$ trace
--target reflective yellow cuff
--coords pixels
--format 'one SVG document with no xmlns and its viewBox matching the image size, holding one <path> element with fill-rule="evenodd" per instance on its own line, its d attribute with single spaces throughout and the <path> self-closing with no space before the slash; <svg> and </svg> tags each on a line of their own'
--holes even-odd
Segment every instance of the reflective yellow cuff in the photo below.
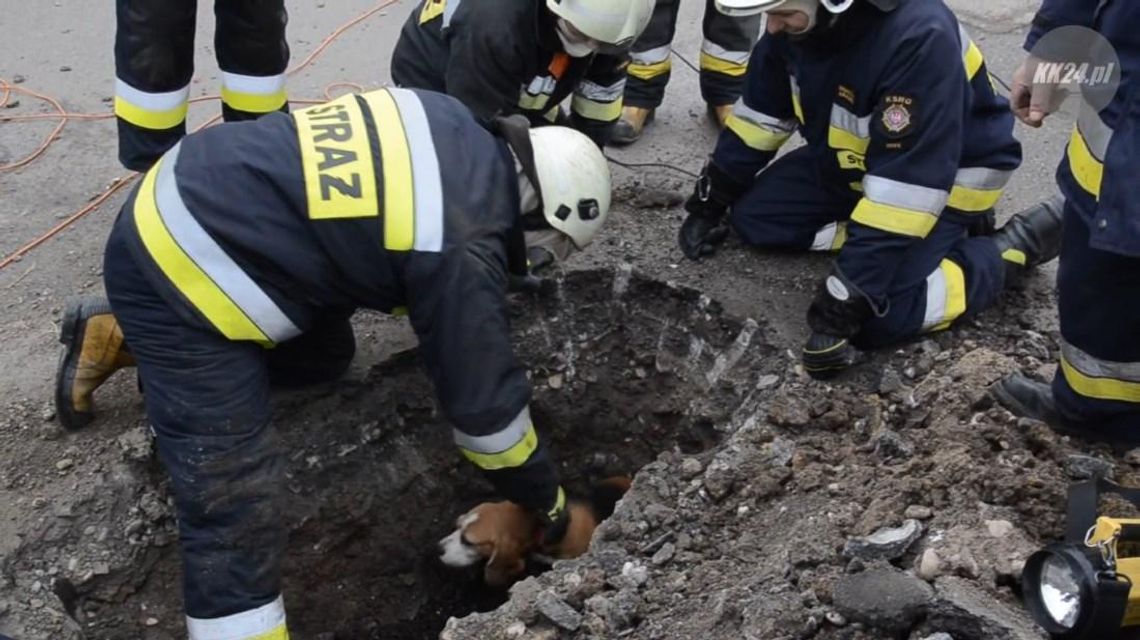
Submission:
<svg viewBox="0 0 1140 640">
<path fill-rule="evenodd" d="M 853 151 L 859 154 L 865 154 L 869 148 L 870 138 L 862 138 L 846 130 L 831 125 L 829 129 L 828 139 L 828 143 L 831 148 L 836 149 Z"/>
<path fill-rule="evenodd" d="M 523 465 L 537 449 L 538 441 L 537 433 L 533 425 L 529 425 L 522 439 L 508 449 L 497 453 L 480 453 L 461 447 L 460 450 L 465 457 L 481 469 L 489 471 L 518 467 Z"/>
<path fill-rule="evenodd" d="M 545 109 L 550 96 L 546 94 L 531 95 L 524 90 L 520 96 L 519 105 L 523 110 L 541 111 Z"/>
<path fill-rule="evenodd" d="M 706 52 L 701 52 L 699 63 L 700 69 L 714 72 L 736 77 L 743 76 L 747 70 L 747 63 L 736 63 L 718 58 Z"/>
<path fill-rule="evenodd" d="M 422 25 L 443 14 L 446 6 L 445 0 L 425 0 L 418 19 L 418 23 Z"/>
<path fill-rule="evenodd" d="M 777 151 L 790 137 L 791 133 L 777 133 L 741 118 L 734 114 L 730 114 L 726 121 L 725 126 L 736 134 L 748 147 L 760 151 L 770 152 Z"/>
<path fill-rule="evenodd" d="M 1104 172 L 1104 165 L 1092 153 L 1079 130 L 1075 127 L 1067 151 L 1070 167 L 1075 179 L 1084 190 L 1099 199 Z"/>
<path fill-rule="evenodd" d="M 1072 389 L 1082 396 L 1097 399 L 1136 403 L 1140 403 L 1140 382 L 1133 382 L 1107 378 L 1097 378 L 1086 375 L 1078 370 L 1062 355 L 1061 360 L 1062 372 L 1067 382 Z"/>
<path fill-rule="evenodd" d="M 615 121 L 620 117 L 622 108 L 623 100 L 619 98 L 609 102 L 598 102 L 579 96 L 574 96 L 571 103 L 571 108 L 573 112 L 580 116 L 594 120 L 605 122 Z"/>
<path fill-rule="evenodd" d="M 283 90 L 270 94 L 254 94 L 239 92 L 223 87 L 221 93 L 222 99 L 224 103 L 234 109 L 248 113 L 265 114 L 280 110 L 287 103 L 287 92 Z"/>
<path fill-rule="evenodd" d="M 975 43 L 971 42 L 964 57 L 964 63 L 966 70 L 968 79 L 972 80 L 976 75 L 984 63 L 984 57 L 981 51 Z"/>
<path fill-rule="evenodd" d="M 984 190 L 955 185 L 951 190 L 947 206 L 966 212 L 976 213 L 986 211 L 994 207 L 1000 199 L 1003 193 L 1003 189 L 991 190 Z"/>
<path fill-rule="evenodd" d="M 150 111 L 129 102 L 122 97 L 116 96 L 114 102 L 114 109 L 115 115 L 130 123 L 145 129 L 158 130 L 165 130 L 173 128 L 183 123 L 186 118 L 188 107 L 185 103 L 175 108 L 163 111 Z"/>
<path fill-rule="evenodd" d="M 926 237 L 937 223 L 938 217 L 927 212 L 881 204 L 862 198 L 852 213 L 851 220 L 870 227 L 898 234 L 920 238 Z"/>
<path fill-rule="evenodd" d="M 628 67 L 627 71 L 629 75 L 642 80 L 649 80 L 668 73 L 671 69 L 671 59 L 668 58 L 663 61 L 656 63 L 644 65 L 631 63 Z"/>
</svg>

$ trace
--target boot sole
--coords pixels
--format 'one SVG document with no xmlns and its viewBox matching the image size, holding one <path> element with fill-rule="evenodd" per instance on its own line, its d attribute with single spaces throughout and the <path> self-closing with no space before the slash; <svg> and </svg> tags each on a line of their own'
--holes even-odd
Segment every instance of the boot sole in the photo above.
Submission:
<svg viewBox="0 0 1140 640">
<path fill-rule="evenodd" d="M 55 400 L 57 419 L 64 428 L 70 431 L 76 431 L 90 424 L 94 418 L 93 412 L 76 410 L 72 404 L 70 390 L 73 386 L 83 339 L 83 326 L 87 315 L 85 311 L 92 300 L 82 299 L 68 306 L 61 321 L 59 342 L 65 346 L 58 363 L 55 385 Z"/>
</svg>

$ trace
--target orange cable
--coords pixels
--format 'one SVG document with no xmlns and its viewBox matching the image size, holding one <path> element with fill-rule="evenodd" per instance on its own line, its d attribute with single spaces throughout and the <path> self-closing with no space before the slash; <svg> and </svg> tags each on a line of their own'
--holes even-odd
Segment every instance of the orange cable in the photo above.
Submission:
<svg viewBox="0 0 1140 640">
<path fill-rule="evenodd" d="M 0 115 L 0 122 L 23 122 L 54 119 L 60 120 L 52 131 L 32 153 L 16 162 L 0 165 L 0 172 L 12 170 L 28 165 L 40 157 L 54 142 L 69 120 L 93 121 L 114 118 L 114 113 L 68 113 L 55 98 L 13 85 L 0 78 L 0 110 L 6 107 L 13 93 L 25 95 L 47 102 L 57 113 L 10 116 Z M 0 271 L 18 261 L 27 253 L 51 239 L 67 228 L 105 203 L 110 197 L 135 180 L 140 173 L 134 172 L 113 180 L 112 186 L 96 196 L 86 205 L 0 261 Z M 386 0 L 338 27 L 301 61 L 285 72 L 288 77 L 311 65 L 329 46 L 348 30 L 400 0 Z M 356 91 L 362 91 L 363 87 L 357 83 L 339 81 L 325 86 L 324 93 L 326 99 L 330 99 L 333 88 L 346 87 Z M 220 96 L 211 95 L 189 99 L 190 103 L 217 100 Z M 222 117 L 218 114 L 192 131 L 196 132 L 215 123 Z M 322 100 L 291 99 L 290 103 L 317 104 Z"/>
</svg>

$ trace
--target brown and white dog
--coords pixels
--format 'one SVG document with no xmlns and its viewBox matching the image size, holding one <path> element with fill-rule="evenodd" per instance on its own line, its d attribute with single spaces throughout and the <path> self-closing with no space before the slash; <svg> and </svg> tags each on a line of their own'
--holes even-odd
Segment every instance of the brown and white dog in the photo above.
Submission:
<svg viewBox="0 0 1140 640">
<path fill-rule="evenodd" d="M 456 530 L 439 542 L 441 562 L 448 566 L 460 568 L 472 566 L 485 560 L 484 580 L 489 586 L 506 587 L 525 575 L 528 558 L 563 559 L 578 557 L 586 551 L 597 525 L 612 514 L 616 504 L 630 487 L 631 477 L 617 476 L 597 482 L 588 501 L 569 499 L 570 520 L 565 536 L 554 546 L 542 545 L 540 524 L 533 514 L 517 504 L 507 501 L 482 503 L 457 518 Z"/>
</svg>

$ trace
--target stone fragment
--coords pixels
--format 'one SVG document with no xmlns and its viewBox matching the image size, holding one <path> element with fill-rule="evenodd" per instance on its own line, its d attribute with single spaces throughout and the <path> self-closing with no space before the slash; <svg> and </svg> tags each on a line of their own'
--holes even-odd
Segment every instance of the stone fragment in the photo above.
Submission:
<svg viewBox="0 0 1140 640">
<path fill-rule="evenodd" d="M 913 519 L 907 519 L 901 526 L 892 528 L 882 528 L 869 536 L 849 538 L 844 548 L 843 555 L 848 558 L 859 558 L 863 560 L 873 560 L 877 559 L 892 560 L 901 557 L 922 536 L 923 530 L 921 523 Z"/>
<path fill-rule="evenodd" d="M 1066 458 L 1064 464 L 1065 471 L 1072 479 L 1083 480 L 1095 478 L 1106 478 L 1110 479 L 1114 477 L 1114 464 L 1093 456 L 1074 454 Z"/>
<path fill-rule="evenodd" d="M 915 577 L 892 568 L 879 566 L 870 568 L 860 573 L 843 575 L 836 582 L 832 592 L 833 603 L 839 613 L 851 621 L 857 622 L 890 632 L 896 632 L 906 630 L 923 616 L 935 593 L 929 585 Z"/>
<path fill-rule="evenodd" d="M 928 609 L 926 624 L 931 630 L 937 630 L 956 638 L 984 638 L 988 640 L 1042 640 L 1045 636 L 1027 614 L 1021 608 L 1011 607 L 971 582 L 960 578 L 947 576 L 939 579 L 935 585 L 936 597 Z"/>
<path fill-rule="evenodd" d="M 543 591 L 536 600 L 536 607 L 539 613 L 556 626 L 567 631 L 574 631 L 580 627 L 582 620 L 581 614 L 568 604 L 550 591 Z"/>
</svg>

